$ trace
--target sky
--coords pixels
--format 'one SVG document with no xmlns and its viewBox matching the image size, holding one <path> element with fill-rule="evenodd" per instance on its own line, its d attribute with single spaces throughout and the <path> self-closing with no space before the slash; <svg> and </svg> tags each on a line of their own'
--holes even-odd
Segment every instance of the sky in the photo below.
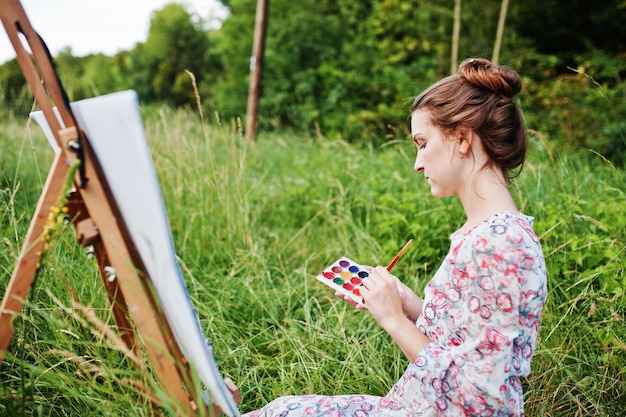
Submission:
<svg viewBox="0 0 626 417">
<path fill-rule="evenodd" d="M 20 0 L 32 27 L 44 40 L 53 56 L 66 47 L 70 47 L 74 56 L 82 56 L 99 52 L 111 56 L 120 51 L 132 49 L 139 42 L 144 42 L 147 38 L 151 15 L 153 11 L 162 9 L 165 4 L 174 2 L 187 5 L 190 12 L 198 14 L 204 21 L 212 25 L 219 25 L 219 21 L 227 15 L 227 11 L 218 0 Z M 6 34 L 4 27 L 0 23 L 0 64 L 15 57 L 15 52 Z"/>
</svg>

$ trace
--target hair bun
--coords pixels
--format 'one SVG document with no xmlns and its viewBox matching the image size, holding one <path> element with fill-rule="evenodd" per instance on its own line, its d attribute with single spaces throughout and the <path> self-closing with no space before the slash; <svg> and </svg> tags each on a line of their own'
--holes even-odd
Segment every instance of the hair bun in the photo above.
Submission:
<svg viewBox="0 0 626 417">
<path fill-rule="evenodd" d="M 506 97 L 512 98 L 521 91 L 522 82 L 521 78 L 517 72 L 511 69 L 493 64 L 491 61 L 481 58 L 473 58 L 464 60 L 460 65 L 458 73 L 461 79 L 478 88 L 488 90 Z"/>
</svg>

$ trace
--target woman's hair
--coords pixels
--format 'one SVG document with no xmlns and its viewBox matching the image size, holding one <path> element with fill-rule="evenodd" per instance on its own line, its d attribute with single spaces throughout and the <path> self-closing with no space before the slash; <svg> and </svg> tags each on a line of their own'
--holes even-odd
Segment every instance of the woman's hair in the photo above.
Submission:
<svg viewBox="0 0 626 417">
<path fill-rule="evenodd" d="M 449 76 L 432 85 L 417 97 L 412 106 L 411 113 L 418 109 L 429 111 L 432 123 L 449 135 L 463 128 L 470 128 L 479 136 L 490 159 L 488 165 L 499 167 L 507 180 L 517 177 L 522 169 L 526 153 L 527 141 L 525 124 L 520 110 L 512 99 L 521 89 L 521 79 L 518 73 L 511 69 L 496 65 L 485 59 L 473 58 L 464 61 L 460 66 L 457 74 Z"/>
</svg>

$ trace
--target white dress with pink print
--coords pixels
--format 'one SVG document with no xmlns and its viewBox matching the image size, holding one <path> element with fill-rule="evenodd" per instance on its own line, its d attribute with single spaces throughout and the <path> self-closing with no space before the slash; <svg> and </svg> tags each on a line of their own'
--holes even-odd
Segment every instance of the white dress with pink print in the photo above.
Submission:
<svg viewBox="0 0 626 417">
<path fill-rule="evenodd" d="M 450 250 L 442 265 L 426 287 L 422 313 L 415 324 L 430 340 L 386 396 L 354 395 L 323 396 L 315 395 L 279 397 L 261 409 L 247 414 L 243 417 L 350 416 L 358 417 L 435 416 L 524 416 L 522 385 L 519 378 L 528 374 L 536 344 L 540 317 L 547 294 L 547 283 L 545 263 L 540 243 L 532 228 L 533 219 L 517 212 L 501 212 L 462 235 L 452 237 Z"/>
</svg>

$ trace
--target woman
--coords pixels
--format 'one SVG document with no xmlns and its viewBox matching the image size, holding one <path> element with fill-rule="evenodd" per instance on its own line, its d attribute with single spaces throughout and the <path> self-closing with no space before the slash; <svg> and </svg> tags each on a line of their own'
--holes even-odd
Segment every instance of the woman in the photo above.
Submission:
<svg viewBox="0 0 626 417">
<path fill-rule="evenodd" d="M 366 309 L 399 346 L 409 360 L 408 368 L 385 397 L 354 395 L 326 396 L 314 395 L 281 397 L 246 417 L 267 416 L 524 416 L 521 377 L 529 374 L 531 358 L 535 349 L 540 318 L 547 292 L 545 263 L 540 243 L 532 228 L 533 219 L 519 212 L 508 188 L 508 182 L 520 172 L 525 158 L 527 140 L 521 112 L 512 99 L 521 89 L 521 77 L 513 70 L 495 65 L 485 59 L 469 59 L 462 63 L 457 74 L 443 79 L 427 89 L 414 101 L 411 112 L 411 134 L 418 150 L 414 170 L 423 174 L 435 197 L 455 196 L 460 200 L 467 218 L 465 224 L 452 234 L 450 250 L 442 264 L 426 287 L 424 301 L 381 266 L 373 268 L 361 291 L 365 307 L 356 304 L 349 298 L 336 294 L 357 308 Z"/>
</svg>

